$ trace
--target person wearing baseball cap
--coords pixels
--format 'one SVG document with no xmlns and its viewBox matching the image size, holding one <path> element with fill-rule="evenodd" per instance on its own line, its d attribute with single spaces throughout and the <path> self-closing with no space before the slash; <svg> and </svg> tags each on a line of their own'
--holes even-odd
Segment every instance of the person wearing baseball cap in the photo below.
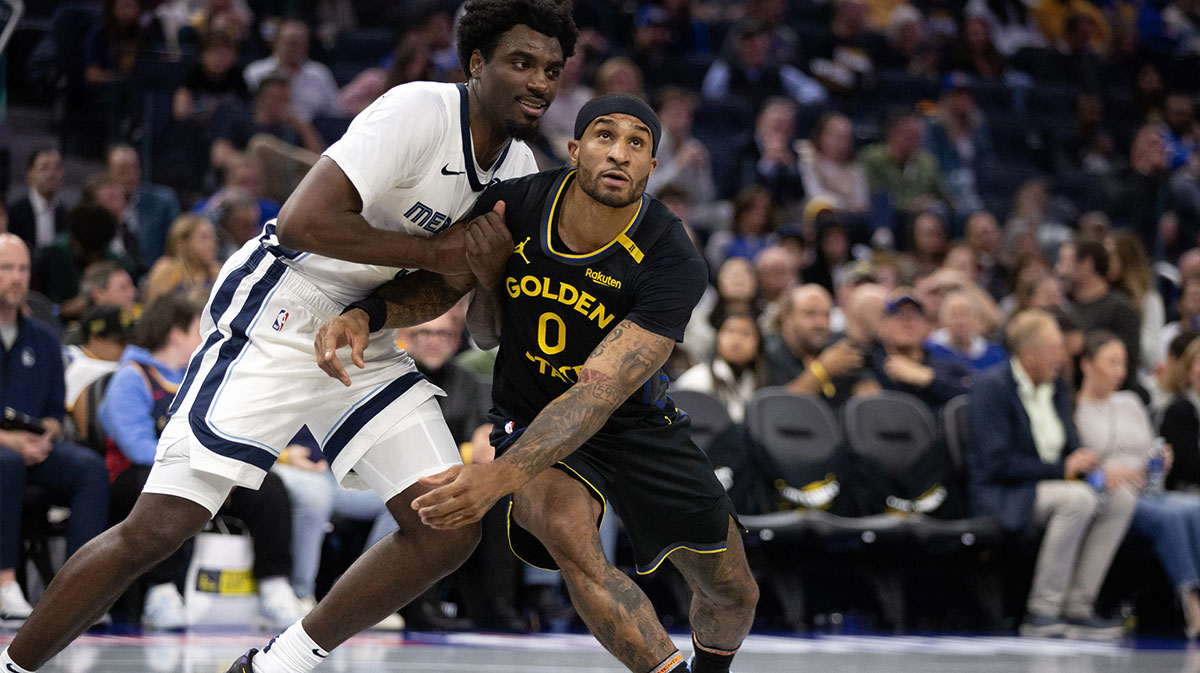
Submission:
<svg viewBox="0 0 1200 673">
<path fill-rule="evenodd" d="M 87 425 L 88 410 L 86 390 L 95 381 L 117 370 L 121 355 L 129 341 L 134 319 L 132 312 L 113 305 L 101 304 L 90 308 L 82 315 L 79 325 L 83 345 L 67 345 L 62 349 L 65 363 L 66 409 L 76 424 L 81 440 L 87 441 Z"/>
<path fill-rule="evenodd" d="M 877 378 L 884 389 L 908 393 L 922 400 L 936 413 L 947 401 L 966 392 L 972 377 L 971 372 L 958 361 L 930 354 L 924 343 L 931 330 L 922 304 L 910 287 L 899 287 L 887 296 L 880 336 L 881 344 L 875 352 L 873 364 Z"/>
</svg>

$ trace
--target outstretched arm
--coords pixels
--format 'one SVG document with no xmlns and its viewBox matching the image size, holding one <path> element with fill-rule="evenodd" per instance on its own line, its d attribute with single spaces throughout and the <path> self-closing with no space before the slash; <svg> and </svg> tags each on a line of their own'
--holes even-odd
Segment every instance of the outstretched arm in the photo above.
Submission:
<svg viewBox="0 0 1200 673">
<path fill-rule="evenodd" d="M 511 235 L 505 223 L 505 201 L 496 201 L 492 210 L 469 223 L 467 243 L 468 263 L 477 285 L 470 302 L 466 320 L 467 326 L 477 345 L 484 349 L 495 348 L 499 343 L 503 312 L 503 298 L 501 294 L 506 263 L 514 251 Z"/>
<path fill-rule="evenodd" d="M 536 475 L 573 452 L 602 427 L 614 411 L 655 371 L 665 363 L 674 346 L 673 340 L 646 330 L 628 319 L 616 326 L 592 353 L 580 371 L 578 382 L 545 407 L 508 451 L 491 463 L 476 465 L 456 466 L 421 482 L 439 487 L 413 501 L 412 507 L 418 510 L 424 523 L 436 529 L 457 528 L 479 520 L 500 497 L 516 491 Z"/>
</svg>

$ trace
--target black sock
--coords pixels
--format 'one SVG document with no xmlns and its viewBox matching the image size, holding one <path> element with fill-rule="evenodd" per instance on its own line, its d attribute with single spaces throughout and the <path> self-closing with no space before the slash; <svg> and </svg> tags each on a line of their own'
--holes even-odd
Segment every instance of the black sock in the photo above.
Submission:
<svg viewBox="0 0 1200 673">
<path fill-rule="evenodd" d="M 677 650 L 670 655 L 652 669 L 649 673 L 687 673 L 687 668 L 685 660 L 680 652 Z"/>
<path fill-rule="evenodd" d="M 708 647 L 700 643 L 693 633 L 694 656 L 693 667 L 691 673 L 729 673 L 731 663 L 738 649 L 728 650 L 722 650 Z"/>
</svg>

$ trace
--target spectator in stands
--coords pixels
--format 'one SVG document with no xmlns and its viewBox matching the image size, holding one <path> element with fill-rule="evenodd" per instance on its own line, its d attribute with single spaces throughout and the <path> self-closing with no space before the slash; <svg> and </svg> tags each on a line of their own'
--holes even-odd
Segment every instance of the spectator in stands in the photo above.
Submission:
<svg viewBox="0 0 1200 673">
<path fill-rule="evenodd" d="M 650 177 L 646 190 L 655 195 L 664 186 L 674 184 L 690 191 L 693 203 L 708 204 L 716 198 L 716 189 L 713 178 L 709 154 L 705 146 L 692 135 L 693 118 L 697 102 L 696 96 L 686 89 L 676 86 L 668 86 L 659 91 L 657 112 L 663 131 L 657 154 L 658 165 Z"/>
<path fill-rule="evenodd" d="M 207 214 L 217 228 L 218 246 L 217 260 L 226 260 L 248 241 L 260 235 L 262 231 L 262 209 L 259 201 L 253 198 L 243 190 L 235 188 L 227 191 L 220 204 L 210 209 Z"/>
<path fill-rule="evenodd" d="M 67 210 L 61 202 L 61 191 L 63 183 L 63 172 L 62 157 L 58 150 L 50 148 L 38 148 L 30 154 L 27 162 L 26 181 L 29 187 L 27 196 L 15 202 L 8 211 L 9 217 L 8 230 L 22 239 L 36 257 L 42 248 L 52 243 L 54 239 L 67 231 Z"/>
<path fill-rule="evenodd" d="M 1192 641 L 1200 636 L 1200 506 L 1200 499 L 1193 495 L 1174 492 L 1159 494 L 1145 492 L 1147 471 L 1155 433 L 1145 406 L 1136 394 L 1118 389 L 1126 376 L 1125 363 L 1127 358 L 1122 342 L 1113 334 L 1103 331 L 1088 333 L 1081 364 L 1083 379 L 1077 400 L 1074 418 L 1081 444 L 1095 447 L 1102 465 L 1107 487 L 1115 484 L 1129 488 L 1139 494 L 1129 530 L 1133 535 L 1149 539 L 1180 600 L 1184 613 L 1187 637 Z M 1168 451 L 1163 458 L 1165 472 L 1171 472 L 1172 454 Z"/>
<path fill-rule="evenodd" d="M 170 404 L 183 378 L 190 356 L 200 346 L 201 305 L 173 295 L 163 295 L 146 307 L 137 327 L 135 344 L 127 348 L 121 358 L 121 366 L 108 385 L 98 411 L 101 424 L 110 441 L 106 458 L 112 483 L 112 503 L 110 523 L 120 522 L 132 509 L 154 465 L 159 435 L 166 422 Z M 283 629 L 301 617 L 300 607 L 288 581 L 292 566 L 291 548 L 292 522 L 287 492 L 278 476 L 268 473 L 260 489 L 235 489 L 222 511 L 234 515 L 246 524 L 254 545 L 253 575 L 258 584 L 260 615 L 275 629 Z M 150 628 L 173 629 L 187 625 L 183 602 L 176 585 L 185 574 L 191 545 L 186 544 L 145 574 L 149 589 L 145 595 L 144 621 Z"/>
<path fill-rule="evenodd" d="M 81 295 L 85 298 L 87 306 L 112 305 L 126 311 L 131 311 L 135 316 L 139 313 L 137 289 L 126 269 L 121 265 L 110 260 L 102 260 L 86 266 L 80 280 Z"/>
<path fill-rule="evenodd" d="M 586 61 L 583 53 L 577 53 L 565 61 L 558 80 L 558 92 L 553 104 L 544 110 L 539 127 L 550 151 L 559 161 L 566 162 L 569 158 L 567 154 L 567 142 L 574 138 L 574 122 L 579 111 L 585 103 L 595 97 L 595 92 L 582 82 Z"/>
<path fill-rule="evenodd" d="M 1073 242 L 1074 255 L 1059 260 L 1062 265 L 1058 270 L 1067 284 L 1074 304 L 1074 313 L 1085 332 L 1097 329 L 1104 329 L 1117 335 L 1125 345 L 1129 360 L 1127 364 L 1127 377 L 1123 385 L 1123 389 L 1132 389 L 1137 383 L 1137 365 L 1140 361 L 1141 321 L 1137 311 L 1129 299 L 1113 290 L 1108 279 L 1110 256 L 1101 242 L 1090 239 L 1080 239 Z"/>
<path fill-rule="evenodd" d="M 694 310 L 686 328 L 682 347 L 696 363 L 710 356 L 715 343 L 715 327 L 727 313 L 758 313 L 760 306 L 758 295 L 758 280 L 753 264 L 745 257 L 731 257 L 718 267 L 715 288 L 708 288 Z"/>
<path fill-rule="evenodd" d="M 1045 528 L 1020 633 L 1027 636 L 1062 636 L 1085 638 L 1117 638 L 1123 632 L 1122 624 L 1097 617 L 1094 603 L 1112 560 L 1124 537 L 1137 500 L 1131 489 L 1109 488 L 1102 507 L 1100 495 L 1082 478 L 1101 468 L 1096 452 L 1082 447 L 1072 418 L 1070 392 L 1059 374 L 1066 357 L 1063 336 L 1051 314 L 1031 309 L 1016 315 L 1005 332 L 1013 358 L 980 377 L 969 392 L 966 457 L 969 493 L 975 515 L 994 517 L 1005 530 L 1016 533 Z"/>
<path fill-rule="evenodd" d="M 1099 54 L 1107 53 L 1111 35 L 1111 29 L 1103 14 L 1094 4 L 1085 0 L 1038 0 L 1030 6 L 1032 15 L 1042 33 L 1051 44 L 1070 41 L 1073 24 L 1086 20 L 1090 21 L 1091 27 L 1088 37 L 1091 47 Z"/>
<path fill-rule="evenodd" d="M 850 236 L 841 214 L 831 208 L 825 207 L 821 199 L 812 199 L 805 208 L 806 226 L 816 231 L 815 251 L 813 262 L 802 272 L 805 282 L 818 284 L 830 292 L 834 290 L 833 275 L 836 270 L 850 261 Z"/>
<path fill-rule="evenodd" d="M 865 284 L 875 283 L 875 271 L 872 262 L 867 260 L 852 260 L 838 267 L 833 274 L 833 294 L 834 304 L 831 314 L 831 328 L 834 334 L 841 334 L 847 330 L 847 314 L 851 299 L 857 288 Z"/>
<path fill-rule="evenodd" d="M 1160 332 L 1160 343 L 1158 347 L 1158 352 L 1161 358 L 1166 359 L 1169 345 L 1181 333 L 1192 331 L 1200 331 L 1200 277 L 1193 277 L 1182 280 L 1177 308 L 1179 316 L 1178 320 L 1166 324 Z"/>
<path fill-rule="evenodd" d="M 739 158 L 740 168 L 740 186 L 760 185 L 768 189 L 774 202 L 785 207 L 795 205 L 804 198 L 805 193 L 793 141 L 795 133 L 796 110 L 793 102 L 788 98 L 776 97 L 766 101 L 756 119 L 753 139 L 742 147 Z"/>
<path fill-rule="evenodd" d="M 868 22 L 868 4 L 866 0 L 842 0 L 834 5 L 829 31 L 825 34 L 808 36 L 804 45 L 804 54 L 808 61 L 808 69 L 830 92 L 846 97 L 867 90 L 876 69 L 876 63 L 884 45 L 882 37 L 871 31 Z"/>
<path fill-rule="evenodd" d="M 1117 143 L 1109 125 L 1105 123 L 1103 99 L 1098 93 L 1085 91 L 1080 93 L 1076 98 L 1072 130 L 1059 145 L 1059 170 L 1067 170 L 1102 176 L 1110 175 L 1115 169 Z"/>
<path fill-rule="evenodd" d="M 954 271 L 977 283 L 980 271 L 975 254 L 966 243 L 959 241 L 949 245 L 940 268 Z"/>
<path fill-rule="evenodd" d="M 917 276 L 926 275 L 941 267 L 946 255 L 949 234 L 944 219 L 935 211 L 926 211 L 919 214 L 913 219 L 909 239 L 912 257 L 915 263 Z"/>
<path fill-rule="evenodd" d="M 1063 38 L 1057 41 L 1058 52 L 1057 67 L 1050 71 L 1036 73 L 1044 79 L 1050 77 L 1096 91 L 1105 84 L 1103 80 L 1103 55 L 1107 53 L 1109 45 L 1107 36 L 1103 38 L 1103 42 L 1097 46 L 1096 39 L 1101 31 L 1101 24 L 1090 14 L 1076 11 L 1066 18 Z M 1079 4 L 1092 5 L 1085 0 Z M 1049 0 L 1055 4 L 1061 0 Z"/>
<path fill-rule="evenodd" d="M 194 45 L 218 35 L 234 40 L 244 47 L 256 37 L 253 33 L 255 15 L 245 0 L 206 0 L 201 2 L 202 8 L 198 11 L 186 10 L 192 12 L 187 16 L 186 24 L 178 30 L 178 39 L 181 44 Z"/>
<path fill-rule="evenodd" d="M 710 42 L 710 31 L 707 23 L 697 16 L 699 7 L 689 0 L 666 0 L 661 3 L 667 14 L 666 23 L 672 48 L 678 51 L 705 54 L 711 52 L 713 48 Z M 754 12 L 759 8 L 751 6 L 748 11 Z"/>
<path fill-rule="evenodd" d="M 830 112 L 821 117 L 814 128 L 810 141 L 801 141 L 798 147 L 799 165 L 804 194 L 811 199 L 819 196 L 829 198 L 837 209 L 852 213 L 864 213 L 869 207 L 869 186 L 863 167 L 854 162 L 854 136 L 852 121 L 840 112 Z"/>
<path fill-rule="evenodd" d="M 979 270 L 977 281 L 997 302 L 1009 291 L 1009 274 L 1007 269 L 1002 263 L 1002 240 L 999 224 L 994 215 L 987 211 L 982 210 L 974 212 L 965 220 L 964 241 L 974 254 Z"/>
<path fill-rule="evenodd" d="M 1058 256 L 1060 248 L 1075 235 L 1070 227 L 1054 218 L 1050 210 L 1051 196 L 1046 182 L 1038 177 L 1026 181 L 1019 186 L 1013 197 L 1013 206 L 1005 227 L 1011 237 L 1018 232 L 1028 232 L 1032 234 L 1043 254 L 1053 257 Z"/>
<path fill-rule="evenodd" d="M 918 8 L 905 4 L 900 4 L 891 11 L 883 31 L 886 41 L 882 44 L 876 66 L 882 69 L 905 71 L 914 75 L 925 75 L 936 74 L 939 56 L 929 41 L 925 40 L 923 23 L 924 17 Z"/>
<path fill-rule="evenodd" d="M 801 106 L 823 103 L 828 97 L 824 87 L 792 65 L 775 61 L 770 57 L 771 37 L 770 27 L 754 19 L 748 19 L 736 24 L 722 57 L 715 61 L 705 75 L 701 88 L 704 99 L 742 102 L 751 110 L 760 110 L 770 98 L 788 96 Z"/>
<path fill-rule="evenodd" d="M 852 396 L 877 391 L 879 386 L 866 364 L 868 344 L 858 344 L 846 338 L 833 343 L 830 322 L 832 298 L 824 288 L 813 284 L 806 284 L 794 289 L 780 302 L 780 334 L 767 337 L 764 346 L 769 385 L 787 385 L 792 392 L 822 397 L 836 410 Z"/>
<path fill-rule="evenodd" d="M 1011 57 L 1025 47 L 1044 47 L 1048 45 L 1046 37 L 1041 33 L 1033 19 L 1028 4 L 1025 0 L 969 0 L 964 11 L 968 16 L 979 17 L 987 22 L 991 30 L 997 48 L 1004 57 Z"/>
<path fill-rule="evenodd" d="M 925 346 L 925 341 L 931 332 L 924 308 L 909 288 L 900 288 L 889 294 L 879 332 L 880 343 L 872 355 L 871 364 L 876 379 L 883 389 L 908 393 L 920 399 L 936 413 L 950 399 L 967 392 L 973 378 L 971 370 L 959 361 L 932 353 Z"/>
<path fill-rule="evenodd" d="M 148 275 L 145 291 L 145 300 L 148 304 L 161 294 L 173 293 L 201 302 L 205 301 L 220 270 L 220 264 L 217 258 L 218 242 L 215 225 L 209 219 L 193 214 L 186 214 L 177 218 L 171 226 L 166 246 L 166 254 L 157 261 Z"/>
<path fill-rule="evenodd" d="M 936 158 L 941 173 L 945 176 L 951 199 L 957 209 L 972 211 L 983 206 L 977 190 L 975 174 L 976 168 L 994 153 L 985 117 L 976 104 L 972 90 L 973 82 L 968 74 L 960 72 L 951 72 L 945 76 L 935 118 L 929 125 L 924 136 L 925 146 Z"/>
<path fill-rule="evenodd" d="M 140 279 L 148 267 L 143 262 L 139 240 L 126 217 L 128 210 L 128 200 L 121 185 L 110 173 L 102 172 L 89 176 L 82 187 L 80 205 L 98 205 L 111 213 L 117 224 L 116 232 L 109 246 L 109 251 L 122 259 L 135 279 Z"/>
<path fill-rule="evenodd" d="M 82 345 L 64 345 L 62 350 L 65 369 L 65 408 L 74 423 L 76 436 L 80 442 L 89 443 L 90 417 L 94 417 L 94 412 L 89 403 L 87 389 L 93 382 L 117 370 L 122 353 L 127 345 L 134 318 L 133 312 L 113 305 L 97 305 L 86 310 L 80 320 Z M 97 448 L 103 454 L 102 441 Z"/>
<path fill-rule="evenodd" d="M 1200 336 L 1200 331 L 1188 329 L 1176 335 L 1166 347 L 1164 358 L 1155 372 L 1153 378 L 1146 383 L 1146 387 L 1150 395 L 1150 410 L 1155 418 L 1161 420 L 1163 412 L 1174 399 L 1177 388 L 1176 381 L 1178 377 L 1180 368 L 1179 364 L 1189 345 Z"/>
<path fill-rule="evenodd" d="M 961 31 L 949 65 L 954 69 L 982 79 L 996 81 L 1000 80 L 1004 73 L 1005 68 L 1004 59 L 993 39 L 992 27 L 986 17 L 986 13 L 971 10 L 972 1 L 965 13 Z"/>
<path fill-rule="evenodd" d="M 104 260 L 114 262 L 128 270 L 129 261 L 112 251 L 110 245 L 116 233 L 117 221 L 111 212 L 98 205 L 82 204 L 70 211 L 68 218 L 68 232 L 42 251 L 38 267 L 39 288 L 54 302 L 60 304 L 63 319 L 76 319 L 87 305 L 87 294 L 82 292 L 81 281 L 84 270 L 92 264 Z"/>
<path fill-rule="evenodd" d="M 128 77 L 141 50 L 143 40 L 142 5 L 141 0 L 105 0 L 100 24 L 93 27 L 86 38 L 84 80 L 91 85 L 112 82 Z"/>
<path fill-rule="evenodd" d="M 643 74 L 638 66 L 630 59 L 619 55 L 606 60 L 597 68 L 594 80 L 594 91 L 596 95 L 602 95 L 606 93 L 627 93 L 646 100 Z"/>
<path fill-rule="evenodd" d="M 1124 294 L 1136 310 L 1140 320 L 1140 359 L 1129 364 L 1136 367 L 1140 379 L 1148 378 L 1160 362 L 1162 336 L 1161 331 L 1165 322 L 1165 306 L 1162 298 L 1152 284 L 1150 264 L 1138 237 L 1125 229 L 1108 233 L 1102 241 L 1109 258 L 1108 279 L 1113 288 Z"/>
<path fill-rule="evenodd" d="M 1133 230 L 1139 237 L 1148 254 L 1155 260 L 1165 256 L 1172 258 L 1181 250 L 1194 247 L 1196 241 L 1180 240 L 1166 240 L 1162 227 L 1169 163 L 1160 128 L 1157 124 L 1144 124 L 1136 133 L 1130 149 L 1128 170 L 1120 176 L 1119 186 L 1106 210 L 1111 216 L 1115 226 Z"/>
<path fill-rule="evenodd" d="M 649 97 L 656 97 L 662 87 L 687 80 L 679 59 L 680 51 L 672 48 L 670 29 L 668 25 L 669 16 L 664 8 L 654 5 L 648 5 L 640 8 L 634 13 L 631 49 L 626 54 L 638 67 L 644 76 L 645 88 Z"/>
<path fill-rule="evenodd" d="M 1169 182 L 1170 195 L 1178 222 L 1175 248 L 1181 250 L 1200 242 L 1200 153 L 1195 153 L 1187 164 L 1175 171 Z"/>
<path fill-rule="evenodd" d="M 912 112 L 898 112 L 890 115 L 884 126 L 884 140 L 862 150 L 858 160 L 864 169 L 872 192 L 887 194 L 893 208 L 910 214 L 938 207 L 948 198 L 935 157 L 922 147 L 923 128 L 921 118 Z"/>
<path fill-rule="evenodd" d="M 1200 127 L 1195 116 L 1195 105 L 1191 95 L 1180 92 L 1168 94 L 1165 105 L 1162 134 L 1169 162 L 1169 170 L 1174 170 L 1184 166 L 1200 149 Z"/>
<path fill-rule="evenodd" d="M 751 186 L 743 189 L 735 196 L 733 206 L 733 219 L 729 230 L 716 232 L 710 238 L 705 251 L 705 255 L 711 267 L 718 267 L 727 259 L 733 257 L 745 257 L 753 263 L 761 252 L 776 243 L 774 232 L 777 222 L 771 195 L 767 188 L 760 186 Z"/>
<path fill-rule="evenodd" d="M 253 201 L 258 208 L 253 221 L 259 231 L 267 221 L 276 218 L 281 207 L 279 202 L 265 196 L 264 177 L 262 164 L 255 157 L 245 154 L 234 154 L 224 163 L 224 180 L 222 188 L 211 196 L 197 203 L 192 212 L 209 216 L 220 228 L 224 226 L 214 214 L 218 208 L 224 207 L 226 203 L 236 197 Z"/>
<path fill-rule="evenodd" d="M 289 101 L 289 84 L 287 79 L 273 75 L 262 80 L 259 84 L 251 112 L 236 112 L 229 115 L 213 133 L 214 141 L 209 152 L 212 167 L 226 167 L 233 154 L 247 149 L 252 139 L 259 134 L 266 134 L 295 147 L 300 147 L 315 153 L 321 153 L 326 147 L 326 143 L 309 120 L 295 113 Z"/>
<path fill-rule="evenodd" d="M 180 204 L 177 196 L 171 188 L 142 181 L 140 157 L 131 145 L 117 145 L 110 149 L 107 156 L 107 171 L 120 187 L 127 203 L 123 218 L 129 229 L 135 233 L 143 262 L 149 267 L 162 255 L 171 223 L 180 214 Z"/>
<path fill-rule="evenodd" d="M 777 317 L 778 301 L 799 284 L 800 278 L 800 261 L 794 253 L 779 245 L 776 245 L 765 249 L 759 254 L 755 262 L 758 282 L 758 298 L 764 308 L 760 318 L 760 325 L 773 325 Z M 773 333 L 774 329 L 767 329 L 767 333 Z"/>
<path fill-rule="evenodd" d="M 888 293 L 887 287 L 871 282 L 865 282 L 856 286 L 844 304 L 845 324 L 845 336 L 847 340 L 859 345 L 865 352 L 873 350 L 878 344 L 880 331 L 886 308 Z"/>
<path fill-rule="evenodd" d="M 725 406 L 733 422 L 740 423 L 744 418 L 746 406 L 756 391 L 765 385 L 767 380 L 762 345 L 762 335 L 754 316 L 746 313 L 730 313 L 725 315 L 717 327 L 715 351 L 707 358 L 686 371 L 670 385 L 673 390 L 693 390 L 713 395 Z"/>
<path fill-rule="evenodd" d="M 238 57 L 237 42 L 222 34 L 214 34 L 202 42 L 198 60 L 189 67 L 173 96 L 172 115 L 177 122 L 193 122 L 187 129 L 204 128 L 213 118 L 215 113 L 223 107 L 239 107 L 249 104 L 251 97 L 242 73 L 235 67 Z"/>
<path fill-rule="evenodd" d="M 939 314 L 939 328 L 932 333 L 926 341 L 926 350 L 932 355 L 959 361 L 977 374 L 1007 359 L 1007 353 L 1002 346 L 985 338 L 983 331 L 983 323 L 975 296 L 963 290 L 954 290 L 943 297 Z"/>
<path fill-rule="evenodd" d="M 244 69 L 244 78 L 251 89 L 257 91 L 269 80 L 280 75 L 290 86 L 289 91 L 291 108 L 299 119 L 306 121 L 318 116 L 340 116 L 344 114 L 340 101 L 337 85 L 328 66 L 309 59 L 310 37 L 307 25 L 300 21 L 290 20 L 281 25 L 275 39 L 272 56 L 251 63 Z"/>
<path fill-rule="evenodd" d="M 108 486 L 103 461 L 96 453 L 62 438 L 65 393 L 62 355 L 57 338 L 47 326 L 22 314 L 30 282 L 30 254 L 24 242 L 13 234 L 0 234 L 0 339 L 5 375 L 0 381 L 0 408 L 9 408 L 26 415 L 40 428 L 0 430 L 0 617 L 7 622 L 24 620 L 32 611 L 16 581 L 24 493 L 27 484 L 35 484 L 49 490 L 56 502 L 70 506 L 71 514 L 67 524 L 67 554 L 71 554 L 105 528 L 108 506 Z"/>
<path fill-rule="evenodd" d="M 1194 492 L 1200 487 L 1200 339 L 1192 339 L 1173 368 L 1170 389 L 1173 397 L 1162 413 L 1159 424 L 1159 433 L 1173 449 L 1175 459 L 1172 471 L 1167 475 L 1166 487 L 1171 490 Z"/>
</svg>

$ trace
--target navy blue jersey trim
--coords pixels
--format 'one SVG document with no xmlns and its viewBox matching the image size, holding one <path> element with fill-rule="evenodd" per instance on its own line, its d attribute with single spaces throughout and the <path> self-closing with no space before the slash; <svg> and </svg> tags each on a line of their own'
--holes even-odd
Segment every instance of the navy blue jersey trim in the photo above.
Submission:
<svg viewBox="0 0 1200 673">
<path fill-rule="evenodd" d="M 469 96 L 466 84 L 457 84 L 460 95 L 460 119 L 464 167 L 470 185 L 473 191 L 481 192 L 488 186 L 481 183 L 475 170 L 476 164 L 471 139 L 469 109 Z M 511 138 L 492 168 L 493 174 L 497 171 L 505 159 L 512 145 Z"/>
<path fill-rule="evenodd" d="M 409 390 L 418 382 L 427 378 L 419 372 L 409 372 L 388 384 L 373 397 L 350 414 L 322 448 L 327 459 L 332 463 L 340 453 L 368 422 Z"/>
</svg>

